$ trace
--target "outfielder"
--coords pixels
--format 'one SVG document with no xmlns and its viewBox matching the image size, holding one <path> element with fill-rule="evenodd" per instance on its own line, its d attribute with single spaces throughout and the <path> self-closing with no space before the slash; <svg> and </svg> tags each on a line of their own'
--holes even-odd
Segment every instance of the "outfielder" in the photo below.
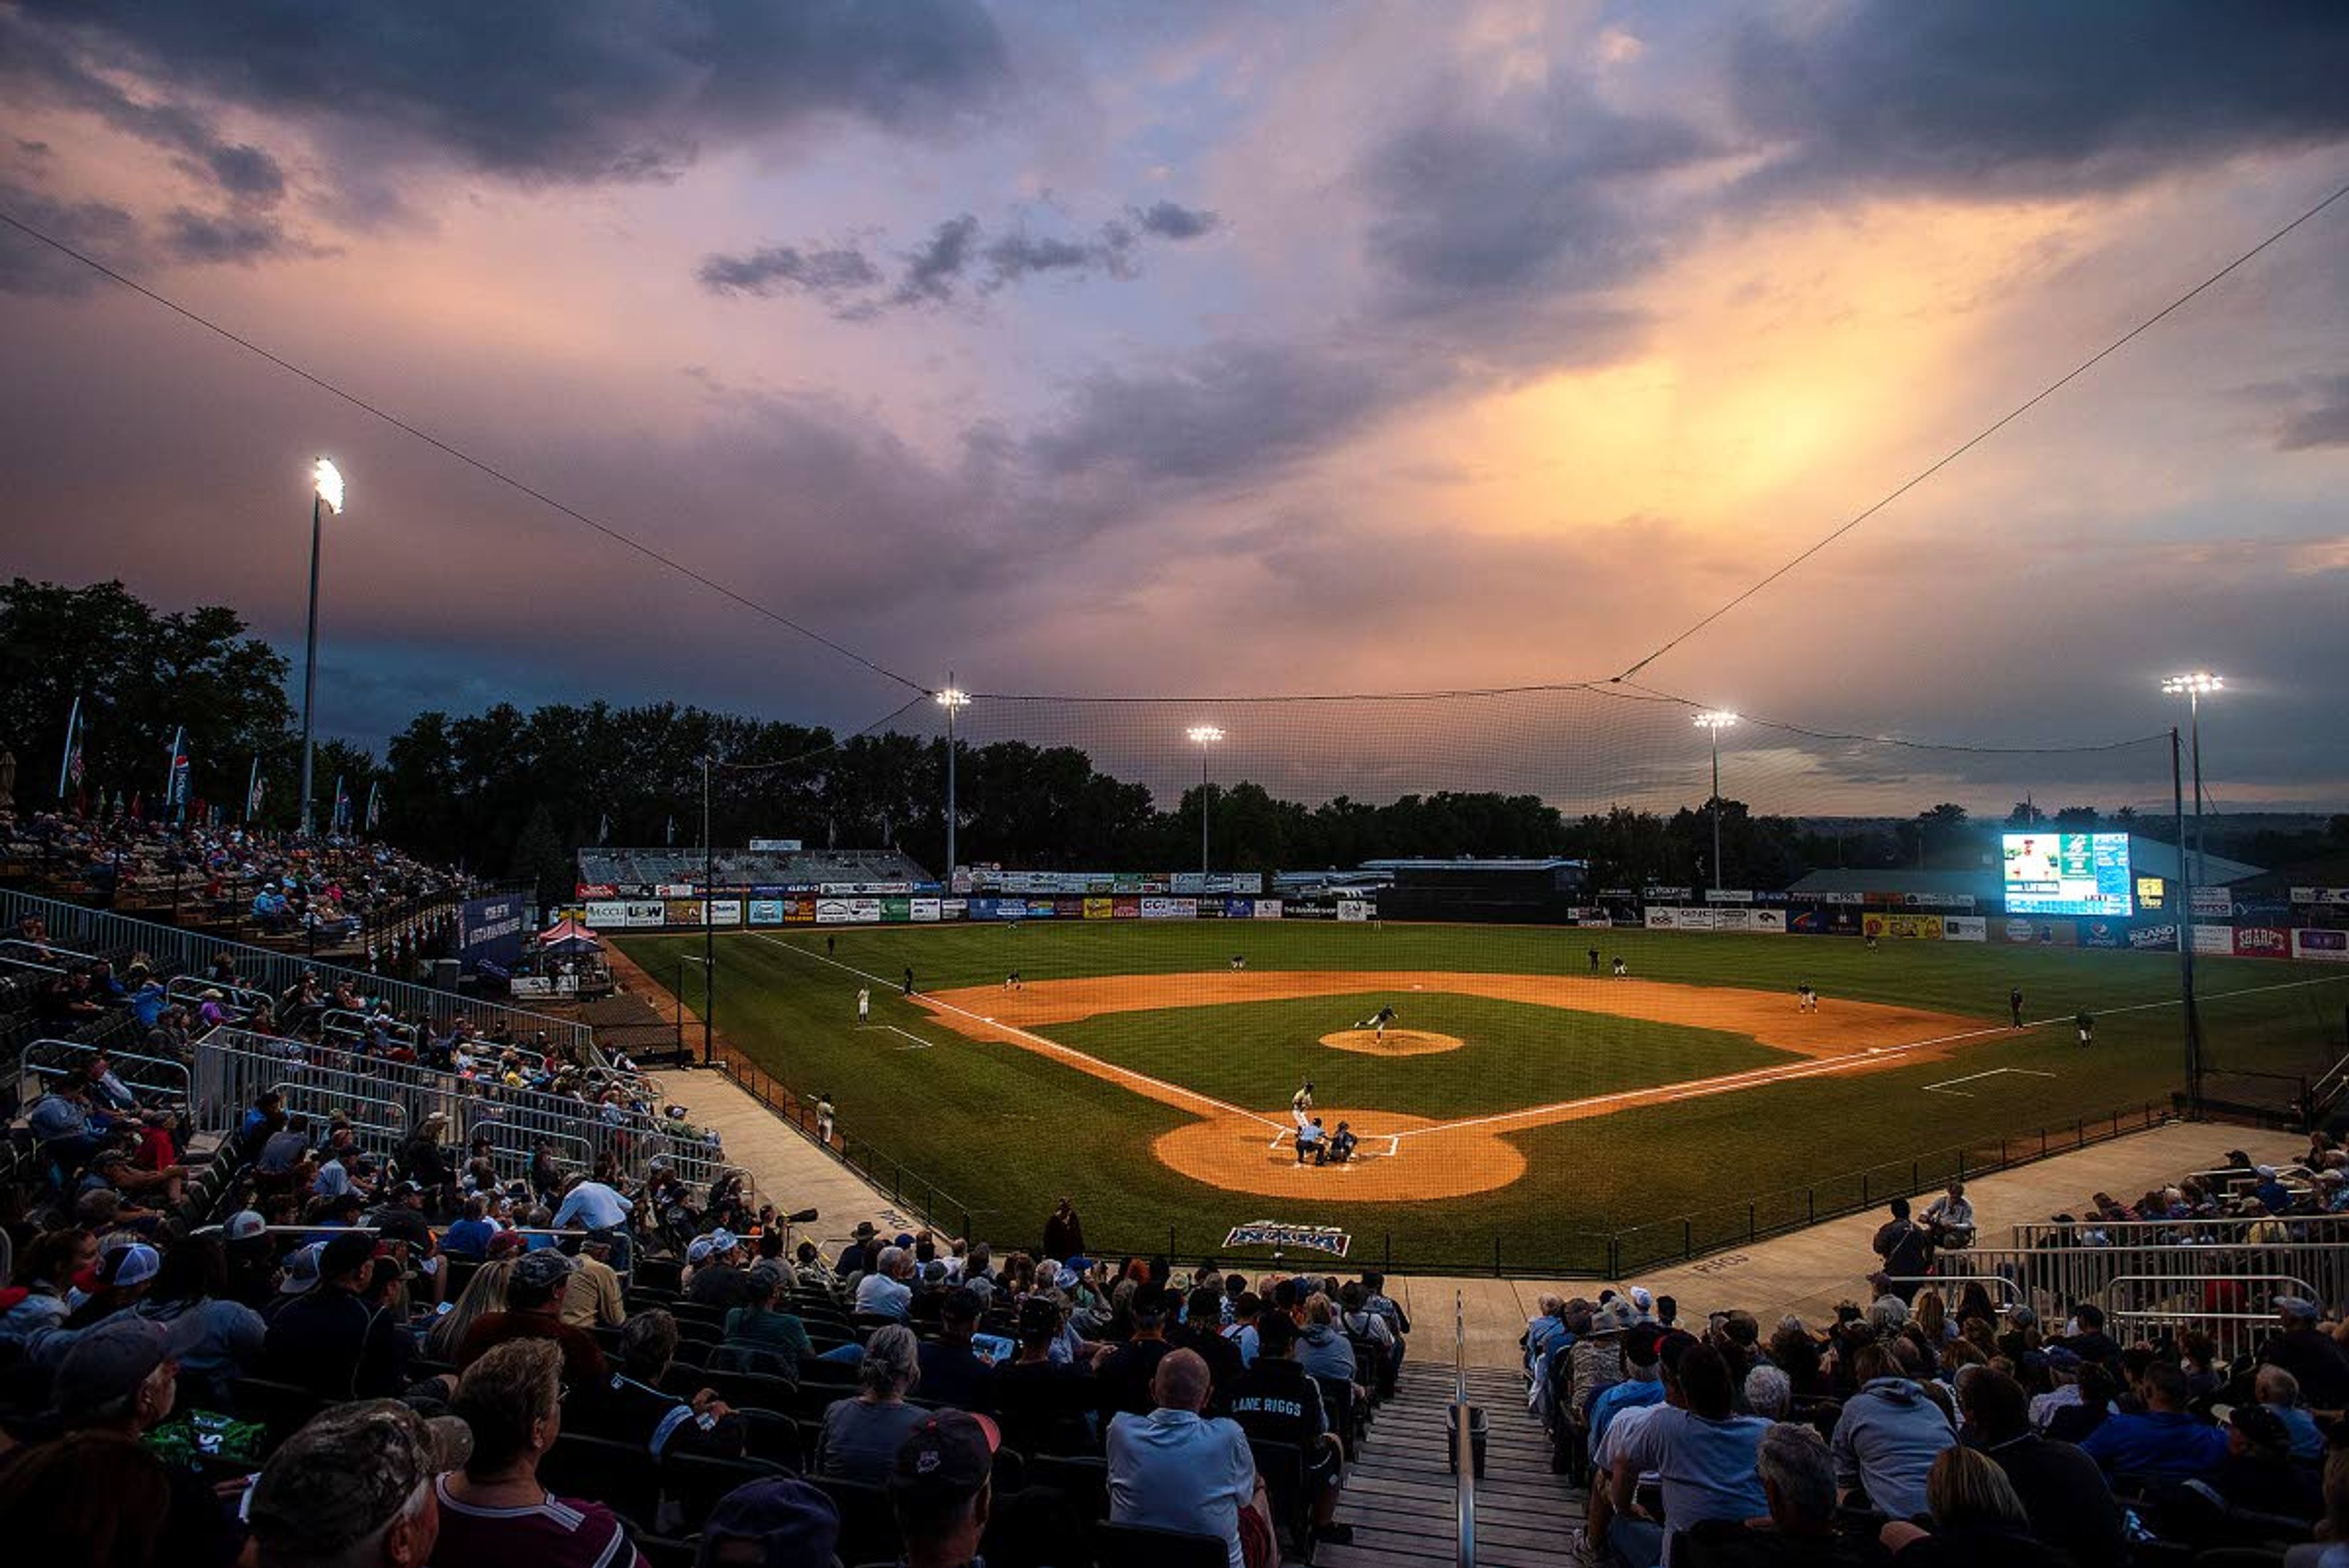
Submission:
<svg viewBox="0 0 2349 1568">
<path fill-rule="evenodd" d="M 860 1025 L 869 1023 L 871 994 L 869 987 L 859 987 L 856 997 L 857 1021 Z"/>
</svg>

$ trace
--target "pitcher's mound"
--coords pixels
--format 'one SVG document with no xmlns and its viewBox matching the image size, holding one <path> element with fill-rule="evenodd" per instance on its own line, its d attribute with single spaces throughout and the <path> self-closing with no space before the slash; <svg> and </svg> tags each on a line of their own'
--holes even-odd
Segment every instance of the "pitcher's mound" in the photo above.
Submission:
<svg viewBox="0 0 2349 1568">
<path fill-rule="evenodd" d="M 1372 1029 L 1350 1029 L 1320 1036 L 1320 1044 L 1330 1048 L 1381 1056 L 1408 1056 L 1443 1053 L 1461 1049 L 1464 1042 L 1445 1033 L 1389 1027 L 1382 1041 Z"/>
</svg>

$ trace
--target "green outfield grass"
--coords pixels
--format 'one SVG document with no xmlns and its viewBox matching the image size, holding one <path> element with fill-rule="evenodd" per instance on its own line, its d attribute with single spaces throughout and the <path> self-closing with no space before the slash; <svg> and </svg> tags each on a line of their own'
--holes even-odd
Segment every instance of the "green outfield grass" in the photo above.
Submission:
<svg viewBox="0 0 2349 1568">
<path fill-rule="evenodd" d="M 1509 1268 L 1589 1271 L 1727 1241 L 1851 1200 L 1945 1174 L 1962 1146 L 1973 1166 L 2055 1136 L 2085 1137 L 2118 1107 L 2165 1105 L 2183 1082 L 2176 958 L 2161 954 L 1888 941 L 1876 953 L 1849 940 L 1446 926 L 1077 922 L 1063 925 L 833 930 L 797 930 L 719 936 L 717 1024 L 792 1088 L 831 1093 L 850 1137 L 920 1174 L 938 1194 L 936 1217 L 1008 1245 L 1028 1244 L 1060 1193 L 1075 1195 L 1096 1246 L 1207 1252 L 1231 1224 L 1263 1218 L 1349 1228 L 1360 1255 L 1422 1266 L 1491 1266 L 1495 1239 Z M 2011 985 L 2043 1028 L 1992 1032 L 1944 1060 L 1803 1078 L 1513 1133 L 1529 1170 L 1515 1184 L 1469 1198 L 1431 1202 L 1301 1201 L 1231 1192 L 1174 1174 L 1150 1157 L 1151 1140 L 1191 1119 L 1184 1113 L 1033 1051 L 960 1035 L 897 994 L 906 966 L 925 991 L 1104 974 L 1223 974 L 1236 952 L 1251 969 L 1583 974 L 1591 945 L 1651 981 L 1791 992 L 1806 980 L 1827 997 L 1892 1003 L 2002 1024 Z M 1056 1044 L 1254 1110 L 1281 1106 L 1299 1078 L 1313 1077 L 1324 1105 L 1369 1106 L 1441 1120 L 1723 1074 L 1795 1058 L 1733 1031 L 1651 1023 L 1457 994 L 1371 992 L 1102 1014 L 1037 1029 Z M 2311 1072 L 2340 1054 L 2349 975 L 2264 961 L 2202 960 L 2198 967 L 2209 1065 L 2215 1070 Z M 1389 1059 L 1326 1050 L 1314 1043 L 1383 1002 L 1395 1002 L 1404 1025 L 1460 1036 L 1460 1052 Z M 618 940 L 622 949 L 665 985 L 702 942 L 698 933 Z M 2075 1049 L 2069 1019 L 2084 1008 L 2099 1018 L 2095 1049 Z M 871 984 L 876 1029 L 854 1028 L 854 992 Z M 700 976 L 690 972 L 685 998 L 698 1011 Z"/>
</svg>

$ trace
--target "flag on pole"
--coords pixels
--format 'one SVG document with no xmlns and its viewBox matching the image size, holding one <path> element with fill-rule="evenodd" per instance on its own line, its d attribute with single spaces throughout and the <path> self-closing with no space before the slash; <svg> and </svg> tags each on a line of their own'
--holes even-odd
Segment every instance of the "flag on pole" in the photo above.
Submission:
<svg viewBox="0 0 2349 1568">
<path fill-rule="evenodd" d="M 134 793 L 131 798 L 129 810 L 130 817 L 135 821 L 143 820 L 143 793 Z"/>
<path fill-rule="evenodd" d="M 674 846 L 676 840 L 676 823 L 673 814 L 667 817 L 665 836 L 665 844 L 670 846 Z"/>
<path fill-rule="evenodd" d="M 609 824 L 608 812 L 600 816 L 597 841 L 598 845 L 609 845 Z"/>
<path fill-rule="evenodd" d="M 84 727 L 79 713 L 79 698 L 77 694 L 70 711 L 61 766 L 57 795 L 61 802 L 67 797 L 69 784 L 78 789 L 84 776 L 83 737 Z"/>
<path fill-rule="evenodd" d="M 380 819 L 380 785 L 378 780 L 370 783 L 370 791 L 366 810 L 365 820 L 366 829 L 371 833 L 377 829 Z"/>
<path fill-rule="evenodd" d="M 245 808 L 245 818 L 248 823 L 257 816 L 262 805 L 264 795 L 264 781 L 259 770 L 259 757 L 256 752 L 251 765 Z"/>
<path fill-rule="evenodd" d="M 191 761 L 184 744 L 184 726 L 180 726 L 175 732 L 162 805 L 165 813 L 184 821 L 188 803 L 191 771 Z"/>
<path fill-rule="evenodd" d="M 350 801 L 345 787 L 344 776 L 338 774 L 336 783 L 330 826 L 330 831 L 344 831 L 349 826 Z"/>
</svg>

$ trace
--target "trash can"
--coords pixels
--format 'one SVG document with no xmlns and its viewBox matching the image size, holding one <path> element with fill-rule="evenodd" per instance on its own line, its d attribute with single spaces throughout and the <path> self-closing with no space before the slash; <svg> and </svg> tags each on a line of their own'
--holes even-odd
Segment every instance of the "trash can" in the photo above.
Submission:
<svg viewBox="0 0 2349 1568">
<path fill-rule="evenodd" d="M 1456 1476 L 1460 1467 L 1460 1429 L 1464 1408 L 1466 1416 L 1474 1477 L 1481 1481 L 1485 1474 L 1487 1437 L 1488 1427 L 1485 1410 L 1482 1407 L 1454 1405 L 1448 1407 L 1447 1448 L 1449 1471 Z"/>
</svg>

